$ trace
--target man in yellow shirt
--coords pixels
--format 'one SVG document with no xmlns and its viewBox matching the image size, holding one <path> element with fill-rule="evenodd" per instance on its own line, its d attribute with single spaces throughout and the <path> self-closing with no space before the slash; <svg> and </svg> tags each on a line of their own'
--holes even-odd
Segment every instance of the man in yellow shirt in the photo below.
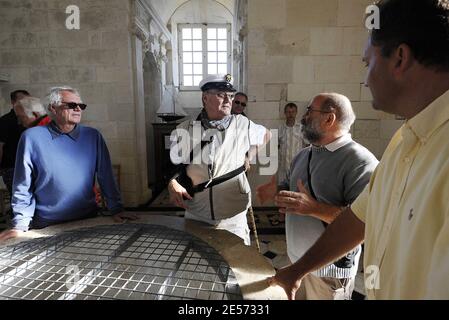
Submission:
<svg viewBox="0 0 449 320">
<path fill-rule="evenodd" d="M 280 270 L 268 281 L 273 285 L 281 285 L 291 300 L 300 286 L 302 278 L 310 272 L 333 261 L 365 240 L 365 283 L 368 299 L 449 299 L 449 75 L 449 0 L 382 0 L 377 3 L 380 10 L 380 28 L 372 30 L 363 59 L 366 63 L 367 73 L 365 84 L 373 94 L 373 108 L 404 117 L 407 121 L 393 137 L 367 187 L 357 200 L 334 221 L 310 250 L 292 266 Z M 287 210 L 294 209 L 296 204 L 292 201 Z"/>
</svg>

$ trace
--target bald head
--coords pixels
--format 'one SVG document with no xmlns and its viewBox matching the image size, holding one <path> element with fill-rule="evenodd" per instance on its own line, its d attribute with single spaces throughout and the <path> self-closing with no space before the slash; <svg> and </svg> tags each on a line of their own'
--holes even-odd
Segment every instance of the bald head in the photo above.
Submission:
<svg viewBox="0 0 449 320">
<path fill-rule="evenodd" d="M 349 132 L 356 118 L 350 101 L 347 97 L 341 94 L 335 93 L 323 93 L 315 97 L 319 99 L 322 111 L 334 112 L 336 117 L 336 121 L 339 128 L 341 130 Z"/>
</svg>

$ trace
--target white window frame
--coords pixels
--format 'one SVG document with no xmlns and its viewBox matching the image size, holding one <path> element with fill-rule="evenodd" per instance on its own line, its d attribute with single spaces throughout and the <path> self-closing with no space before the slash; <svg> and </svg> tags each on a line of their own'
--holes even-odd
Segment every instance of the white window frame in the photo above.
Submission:
<svg viewBox="0 0 449 320">
<path fill-rule="evenodd" d="M 232 27 L 231 24 L 178 24 L 178 52 L 179 74 L 179 83 L 181 91 L 198 91 L 201 89 L 197 86 L 185 86 L 184 83 L 183 43 L 182 30 L 185 28 L 202 28 L 202 64 L 203 78 L 208 76 L 208 43 L 207 32 L 208 28 L 226 28 L 227 32 L 227 69 L 229 74 L 232 74 L 232 50 L 231 31 Z"/>
</svg>

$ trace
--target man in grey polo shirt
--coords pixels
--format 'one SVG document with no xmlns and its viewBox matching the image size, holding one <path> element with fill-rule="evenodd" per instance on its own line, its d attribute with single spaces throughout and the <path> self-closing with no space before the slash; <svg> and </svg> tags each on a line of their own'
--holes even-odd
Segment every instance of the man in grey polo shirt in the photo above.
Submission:
<svg viewBox="0 0 449 320">
<path fill-rule="evenodd" d="M 263 202 L 273 198 L 281 213 L 286 213 L 287 252 L 291 261 L 296 262 L 319 238 L 328 224 L 332 223 L 345 207 L 350 205 L 363 190 L 378 163 L 374 155 L 364 147 L 353 141 L 349 132 L 355 118 L 349 99 L 343 95 L 332 93 L 324 93 L 314 97 L 301 121 L 304 139 L 312 145 L 304 149 L 294 157 L 286 180 L 281 182 L 277 187 L 274 179 L 268 184 L 258 187 L 258 195 Z M 359 246 L 337 261 L 320 269 L 304 278 L 296 295 L 296 299 L 329 299 L 338 300 L 351 298 L 361 250 Z M 281 191 L 275 197 L 276 189 L 291 191 Z"/>
</svg>

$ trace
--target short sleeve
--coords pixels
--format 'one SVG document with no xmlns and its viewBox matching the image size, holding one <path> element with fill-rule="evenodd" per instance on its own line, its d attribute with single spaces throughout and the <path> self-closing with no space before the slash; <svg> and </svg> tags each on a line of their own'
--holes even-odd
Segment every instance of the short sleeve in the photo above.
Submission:
<svg viewBox="0 0 449 320">
<path fill-rule="evenodd" d="M 267 129 L 263 126 L 250 121 L 249 128 L 249 137 L 250 145 L 253 146 L 258 145 L 262 145 L 264 144 L 264 140 Z"/>
<path fill-rule="evenodd" d="M 369 195 L 370 191 L 369 190 L 370 186 L 368 183 L 363 191 L 352 204 L 351 209 L 354 213 L 361 221 L 365 222 L 366 217 L 366 213 L 368 202 Z"/>
</svg>

